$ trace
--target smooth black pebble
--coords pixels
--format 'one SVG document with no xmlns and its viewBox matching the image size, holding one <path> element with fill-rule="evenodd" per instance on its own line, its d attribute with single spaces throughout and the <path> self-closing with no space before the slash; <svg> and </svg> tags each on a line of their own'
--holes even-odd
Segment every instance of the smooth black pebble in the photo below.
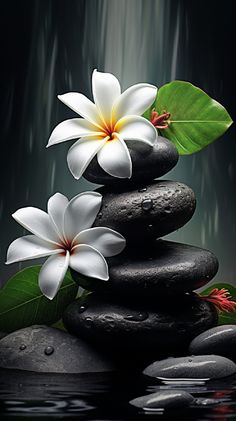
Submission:
<svg viewBox="0 0 236 421">
<path fill-rule="evenodd" d="M 103 187 L 97 190 L 103 195 L 101 208 L 94 223 L 94 226 L 105 226 L 114 229 L 123 235 L 129 244 L 135 244 L 144 245 L 144 240 L 147 245 L 150 241 L 168 234 L 178 229 L 187 223 L 191 218 L 195 210 L 196 203 L 194 194 L 190 187 L 178 182 L 160 180 L 162 181 L 155 181 L 150 184 L 145 186 L 145 190 L 139 187 L 126 188 L 126 192 L 119 188 L 111 188 Z"/>
<path fill-rule="evenodd" d="M 196 355 L 215 354 L 227 357 L 235 361 L 236 359 L 236 325 L 222 325 L 210 329 L 206 331 L 194 338 L 190 344 L 189 348 L 189 352 Z"/>
<path fill-rule="evenodd" d="M 218 269 L 218 261 L 214 254 L 207 250 L 184 244 L 162 240 L 158 240 L 145 248 L 138 245 L 135 247 L 128 247 L 119 255 L 107 259 L 109 270 L 109 281 L 103 281 L 92 278 L 84 277 L 73 271 L 71 271 L 74 280 L 86 289 L 110 293 L 128 297 L 132 300 L 138 298 L 154 300 L 163 295 L 181 294 L 184 292 L 192 291 L 208 283 L 215 275 Z"/>
<path fill-rule="evenodd" d="M 167 409 L 184 408 L 189 406 L 189 405 L 194 403 L 195 399 L 192 395 L 185 391 L 171 389 L 173 390 L 166 390 L 160 391 L 147 395 L 135 398 L 129 402 L 133 406 L 146 410 L 151 409 L 149 410 L 160 409 Z"/>
<path fill-rule="evenodd" d="M 175 145 L 165 138 L 159 136 L 153 147 L 148 146 L 140 143 L 133 148 L 130 141 L 127 145 L 130 153 L 132 164 L 132 175 L 131 179 L 122 179 L 111 176 L 102 169 L 99 165 L 96 156 L 90 163 L 83 175 L 89 181 L 97 184 L 108 185 L 120 185 L 126 187 L 134 183 L 139 183 L 145 181 L 149 181 L 162 176 L 167 173 L 177 164 L 179 156 Z"/>
<path fill-rule="evenodd" d="M 236 364 L 232 361 L 224 357 L 216 355 L 202 355 L 200 356 L 191 356 L 175 358 L 168 358 L 164 360 L 154 362 L 146 368 L 143 372 L 145 375 L 157 378 L 172 379 L 215 379 L 227 377 L 233 375 L 236 371 Z"/>
<path fill-rule="evenodd" d="M 45 326 L 34 326 L 24 328 L 7 335 L 6 337 L 0 340 L 0 368 L 14 369 L 38 372 L 55 373 L 75 373 L 98 372 L 110 371 L 114 369 L 113 364 L 102 354 L 83 340 L 75 337 L 61 330 Z"/>
<path fill-rule="evenodd" d="M 201 300 L 195 296 L 185 295 L 175 302 L 161 300 L 152 304 L 149 302 L 145 305 L 142 303 L 131 303 L 130 300 L 122 304 L 116 301 L 111 297 L 106 300 L 99 295 L 92 293 L 86 297 L 76 300 L 68 306 L 63 315 L 63 321 L 68 331 L 94 343 L 103 346 L 109 350 L 116 348 L 125 350 L 132 349 L 135 353 L 139 353 L 141 349 L 146 352 L 162 349 L 170 353 L 174 350 L 182 349 L 185 344 L 186 348 L 191 340 L 198 333 L 217 324 L 217 312 L 213 305 Z M 86 310 L 81 313 L 80 309 L 81 305 L 86 305 Z"/>
</svg>

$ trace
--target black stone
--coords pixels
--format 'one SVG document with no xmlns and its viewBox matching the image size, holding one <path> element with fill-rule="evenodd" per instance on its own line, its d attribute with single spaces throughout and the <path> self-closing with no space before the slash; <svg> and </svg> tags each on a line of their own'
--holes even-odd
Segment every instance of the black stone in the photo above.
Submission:
<svg viewBox="0 0 236 421">
<path fill-rule="evenodd" d="M 95 372 L 112 371 L 114 367 L 107 358 L 84 341 L 75 337 L 63 331 L 45 326 L 32 326 L 14 332 L 8 335 L 0 341 L 0 368 L 15 369 L 38 372 L 59 373 L 76 373 Z"/>
<path fill-rule="evenodd" d="M 166 390 L 160 391 L 144 396 L 139 397 L 132 400 L 128 403 L 138 408 L 147 409 L 171 409 L 188 407 L 189 405 L 194 403 L 195 399 L 192 395 L 185 391 L 179 390 L 175 390 Z"/>
<path fill-rule="evenodd" d="M 169 358 L 161 361 L 157 361 L 148 366 L 143 372 L 146 375 L 157 378 L 174 379 L 214 379 L 221 378 L 233 375 L 236 371 L 236 364 L 232 361 L 224 357 L 216 355 L 202 355 L 200 356 L 191 356 L 176 358 Z"/>
<path fill-rule="evenodd" d="M 123 296 L 128 296 L 132 298 L 140 297 L 144 299 L 155 300 L 160 296 L 178 294 L 196 289 L 202 286 L 211 280 L 218 270 L 218 262 L 214 254 L 209 251 L 200 248 L 174 242 L 158 240 L 148 247 L 128 247 L 120 254 L 111 258 L 107 259 L 109 267 L 109 281 L 102 281 L 91 278 L 85 278 L 73 271 L 71 273 L 74 278 L 80 285 L 89 290 L 95 290 L 104 292 L 111 294 L 119 294 Z"/>
<path fill-rule="evenodd" d="M 126 187 L 131 184 L 145 181 L 149 181 L 162 176 L 170 171 L 177 163 L 179 155 L 175 146 L 169 140 L 159 136 L 153 148 L 143 144 L 136 145 L 135 149 L 128 145 L 132 162 L 132 175 L 131 179 L 121 179 L 111 176 L 102 169 L 99 165 L 96 156 L 91 162 L 84 173 L 84 177 L 89 181 L 94 183 L 108 185 L 121 185 Z"/>
<path fill-rule="evenodd" d="M 94 343 L 103 346 L 113 352 L 113 349 L 120 349 L 126 352 L 129 349 L 133 351 L 133 357 L 138 353 L 163 350 L 170 354 L 180 349 L 187 348 L 190 341 L 197 334 L 217 324 L 217 312 L 213 305 L 194 296 L 186 295 L 176 302 L 166 301 L 162 300 L 158 303 L 149 303 L 145 305 L 141 303 L 132 304 L 129 299 L 124 305 L 116 301 L 111 301 L 111 296 L 108 301 L 96 294 L 92 293 L 84 298 L 79 299 L 70 304 L 63 314 L 63 321 L 68 331 Z M 81 313 L 81 306 L 86 309 Z"/>
<path fill-rule="evenodd" d="M 157 181 L 145 186 L 142 188 L 138 187 L 130 188 L 126 191 L 117 188 L 114 190 L 104 187 L 97 190 L 103 195 L 102 206 L 93 226 L 105 226 L 116 230 L 124 236 L 128 243 L 134 243 L 143 246 L 145 241 L 147 245 L 149 241 L 168 234 L 176 230 L 186 224 L 191 218 L 194 212 L 196 203 L 193 191 L 187 186 L 181 183 L 172 181 Z"/>
<path fill-rule="evenodd" d="M 196 355 L 213 354 L 224 356 L 236 361 L 236 325 L 222 325 L 209 329 L 193 339 L 194 340 L 190 343 L 189 352 Z"/>
</svg>

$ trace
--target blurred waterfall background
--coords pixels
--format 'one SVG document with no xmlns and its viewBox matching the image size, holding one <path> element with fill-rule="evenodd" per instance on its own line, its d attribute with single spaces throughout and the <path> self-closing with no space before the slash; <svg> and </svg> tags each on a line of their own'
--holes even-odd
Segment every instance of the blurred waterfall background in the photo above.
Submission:
<svg viewBox="0 0 236 421">
<path fill-rule="evenodd" d="M 46 149 L 47 140 L 54 126 L 64 119 L 74 117 L 73 112 L 58 101 L 57 95 L 69 91 L 79 91 L 91 97 L 91 73 L 94 68 L 113 73 L 119 78 L 123 89 L 137 82 L 148 82 L 159 86 L 174 79 L 187 80 L 200 87 L 226 107 L 234 120 L 236 116 L 234 79 L 236 72 L 233 56 L 235 28 L 234 2 L 229 0 L 224 11 L 222 3 L 210 1 L 174 0 L 25 0 L 19 2 L 10 0 L 1 3 L 1 127 L 1 166 L 0 222 L 1 226 L 0 259 L 1 276 L 0 284 L 20 268 L 21 264 L 5 266 L 6 250 L 12 240 L 26 233 L 10 216 L 19 207 L 34 206 L 45 209 L 48 198 L 57 191 L 71 197 L 79 192 L 97 187 L 83 179 L 75 181 L 67 168 L 66 155 L 70 142 Z M 168 238 L 210 249 L 219 257 L 220 269 L 216 277 L 217 281 L 236 283 L 236 258 L 235 253 L 236 231 L 236 200 L 235 193 L 236 171 L 236 130 L 234 125 L 223 137 L 198 154 L 181 158 L 176 168 L 164 178 L 182 181 L 192 187 L 197 197 L 197 209 L 192 221 Z"/>
</svg>

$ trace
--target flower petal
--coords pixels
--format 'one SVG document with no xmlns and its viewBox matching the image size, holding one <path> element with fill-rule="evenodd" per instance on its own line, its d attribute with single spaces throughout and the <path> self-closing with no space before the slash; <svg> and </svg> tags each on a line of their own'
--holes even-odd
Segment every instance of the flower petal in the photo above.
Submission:
<svg viewBox="0 0 236 421">
<path fill-rule="evenodd" d="M 74 178 L 79 179 L 90 163 L 94 157 L 104 144 L 105 144 L 109 137 L 107 137 L 102 139 L 94 136 L 88 137 L 79 139 L 76 143 L 72 145 L 68 152 L 67 159 L 68 166 Z"/>
<path fill-rule="evenodd" d="M 49 198 L 47 206 L 49 215 L 53 224 L 54 224 L 59 236 L 62 241 L 64 241 L 63 233 L 64 231 L 64 214 L 67 204 L 68 206 L 69 201 L 66 196 L 65 196 L 60 193 L 55 194 Z"/>
<path fill-rule="evenodd" d="M 83 244 L 76 246 L 73 250 L 73 252 L 70 257 L 70 262 L 69 264 L 71 268 L 80 273 L 86 276 L 99 279 L 106 281 L 109 279 L 108 268 L 107 262 L 99 251 L 88 245 Z"/>
<path fill-rule="evenodd" d="M 153 146 L 156 140 L 157 136 L 157 131 L 153 125 L 146 119 L 142 117 L 138 116 L 128 116 L 124 117 L 118 121 L 115 127 L 115 131 L 121 135 L 123 139 L 128 140 L 134 140 L 143 142 Z"/>
<path fill-rule="evenodd" d="M 112 110 L 115 100 L 120 96 L 121 92 L 120 84 L 118 80 L 113 74 L 107 73 L 99 72 L 95 69 L 92 76 L 92 86 L 94 101 L 99 111 L 101 117 L 104 121 L 105 125 L 107 122 L 108 129 L 111 122 Z"/>
<path fill-rule="evenodd" d="M 86 135 L 92 135 L 100 134 L 101 130 L 96 126 L 89 122 L 81 118 L 72 119 L 66 120 L 57 125 L 52 132 L 48 142 L 47 147 L 66 141 L 79 138 Z"/>
<path fill-rule="evenodd" d="M 154 101 L 156 97 L 157 92 L 157 88 L 153 85 L 148 84 L 144 83 L 140 83 L 132 86 L 123 92 L 119 98 L 118 98 L 113 107 L 113 117 L 116 121 L 126 115 L 141 115 L 151 106 Z"/>
<path fill-rule="evenodd" d="M 95 227 L 83 231 L 79 233 L 79 235 L 75 238 L 74 243 L 79 244 L 85 244 L 90 245 L 99 251 L 104 257 L 108 257 L 113 256 L 118 254 L 125 248 L 126 242 L 125 238 L 117 232 L 109 228 L 103 227 Z"/>
<path fill-rule="evenodd" d="M 113 140 L 107 141 L 105 145 L 99 150 L 97 157 L 99 165 L 109 174 L 115 177 L 122 178 L 131 178 L 132 174 L 132 163 L 129 151 L 123 139 L 117 134 L 116 134 Z"/>
<path fill-rule="evenodd" d="M 17 262 L 22 261 L 44 257 L 50 255 L 59 253 L 61 250 L 57 248 L 52 244 L 45 241 L 39 238 L 34 235 L 28 235 L 21 238 L 19 238 L 12 242 L 9 247 L 7 253 L 7 260 L 6 264 L 9 264 Z"/>
<path fill-rule="evenodd" d="M 12 216 L 17 222 L 29 231 L 42 239 L 50 242 L 55 244 L 55 243 L 60 245 L 61 241 L 54 227 L 48 214 L 40 209 L 33 207 L 26 207 L 20 209 L 15 212 Z"/>
<path fill-rule="evenodd" d="M 85 192 L 81 193 L 73 198 L 69 203 L 66 208 L 64 216 L 64 234 L 66 239 L 71 241 L 77 236 L 79 232 L 83 230 L 91 227 L 100 209 L 102 201 L 102 195 L 96 192 L 93 191 L 89 192 Z"/>
<path fill-rule="evenodd" d="M 101 119 L 100 118 L 96 105 L 91 101 L 84 95 L 76 92 L 70 92 L 62 95 L 58 95 L 58 99 L 61 101 L 75 112 L 77 113 L 90 122 L 101 128 L 103 127 L 103 124 Z"/>
<path fill-rule="evenodd" d="M 39 286 L 42 292 L 45 296 L 51 300 L 55 297 L 62 283 L 68 268 L 70 255 L 68 251 L 63 256 L 62 254 L 54 256 L 49 257 L 43 265 L 40 271 L 38 280 L 39 282 Z"/>
</svg>

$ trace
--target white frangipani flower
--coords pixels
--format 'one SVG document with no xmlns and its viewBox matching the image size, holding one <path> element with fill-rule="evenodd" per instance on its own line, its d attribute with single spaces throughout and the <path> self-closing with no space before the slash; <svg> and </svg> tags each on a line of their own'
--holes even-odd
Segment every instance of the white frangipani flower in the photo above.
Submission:
<svg viewBox="0 0 236 421">
<path fill-rule="evenodd" d="M 62 142 L 73 139 L 80 139 L 69 149 L 67 159 L 68 165 L 71 172 L 76 179 L 79 179 L 96 154 L 99 164 L 103 170 L 112 176 L 120 178 L 130 178 L 132 175 L 132 164 L 130 154 L 125 141 L 131 141 L 143 142 L 151 146 L 155 143 L 157 132 L 151 122 L 141 116 L 152 104 L 156 98 L 157 90 L 155 86 L 144 83 L 133 85 L 122 93 L 119 82 L 115 76 L 109 73 L 104 73 L 94 70 L 92 76 L 92 90 L 95 103 L 91 102 L 87 97 L 80 93 L 72 92 L 57 96 L 60 100 L 83 118 L 75 118 L 64 121 L 55 127 L 50 137 L 47 147 Z M 134 142 L 132 147 L 136 147 Z"/>
<path fill-rule="evenodd" d="M 65 196 L 59 193 L 54 194 L 48 201 L 48 213 L 33 207 L 27 207 L 17 210 L 12 216 L 16 221 L 33 234 L 19 238 L 12 242 L 7 253 L 7 260 L 6 264 L 48 256 L 50 256 L 43 265 L 39 274 L 39 286 L 43 294 L 49 299 L 53 299 L 61 285 L 67 270 L 69 267 L 86 276 L 100 279 L 106 282 L 109 278 L 108 267 L 105 257 L 113 256 L 119 253 L 124 249 L 126 242 L 123 236 L 111 229 L 104 227 L 97 227 L 91 228 L 100 209 L 102 201 L 102 195 L 92 191 L 79 194 L 69 201 Z"/>
</svg>

